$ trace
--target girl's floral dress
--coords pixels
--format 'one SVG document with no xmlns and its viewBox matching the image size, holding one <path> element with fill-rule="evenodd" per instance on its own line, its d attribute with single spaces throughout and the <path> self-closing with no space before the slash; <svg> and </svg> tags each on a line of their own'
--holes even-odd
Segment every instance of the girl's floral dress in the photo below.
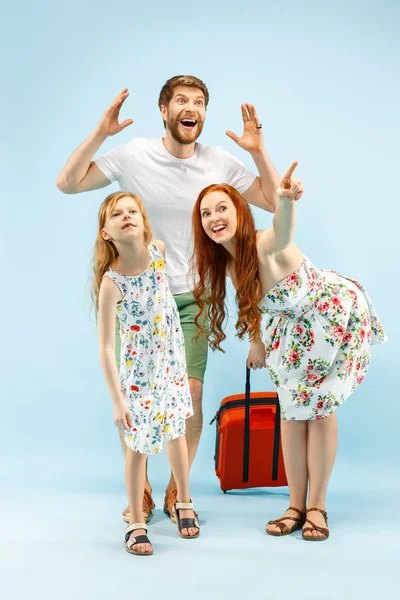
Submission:
<svg viewBox="0 0 400 600">
<path fill-rule="evenodd" d="M 123 298 L 117 305 L 117 314 L 120 323 L 121 355 L 119 374 L 122 392 L 130 410 L 133 424 L 131 429 L 125 431 L 125 443 L 134 451 L 146 454 L 155 454 L 161 452 L 164 440 L 169 441 L 185 434 L 186 429 L 185 420 L 193 414 L 192 402 L 187 375 L 184 341 L 177 307 L 168 285 L 163 257 L 156 245 L 152 243 L 148 247 L 150 255 L 150 264 L 144 272 L 136 276 L 126 276 L 118 273 L 110 268 L 104 275 L 113 280 L 121 291 Z"/>
<path fill-rule="evenodd" d="M 284 420 L 308 420 L 321 419 L 333 413 L 358 386 L 366 375 L 370 361 L 371 345 L 386 342 L 386 335 L 367 293 L 359 283 L 336 272 L 318 269 L 305 256 L 300 267 L 272 288 L 263 299 L 260 309 L 267 314 L 266 341 L 266 356 L 267 368 L 273 381 L 277 387 Z"/>
</svg>

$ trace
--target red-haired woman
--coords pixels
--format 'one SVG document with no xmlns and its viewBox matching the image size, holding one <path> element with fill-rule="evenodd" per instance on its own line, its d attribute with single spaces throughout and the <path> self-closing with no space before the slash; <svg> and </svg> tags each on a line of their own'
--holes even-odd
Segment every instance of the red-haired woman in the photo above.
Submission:
<svg viewBox="0 0 400 600">
<path fill-rule="evenodd" d="M 360 284 L 336 272 L 317 269 L 294 243 L 296 203 L 303 193 L 302 183 L 292 175 L 297 163 L 293 163 L 283 178 L 277 193 L 277 205 L 272 228 L 264 231 L 256 231 L 253 216 L 247 203 L 235 189 L 227 185 L 210 185 L 199 194 L 193 213 L 194 252 L 193 269 L 197 276 L 194 295 L 203 311 L 207 307 L 210 324 L 209 343 L 211 348 L 221 350 L 221 343 L 224 339 L 226 276 L 230 277 L 235 288 L 238 308 L 237 332 L 240 339 L 247 333 L 250 339 L 248 366 L 255 368 L 266 367 L 278 391 L 282 412 L 282 441 L 285 464 L 290 491 L 290 507 L 282 517 L 267 524 L 266 531 L 271 535 L 282 536 L 302 527 L 303 540 L 324 541 L 329 537 L 325 507 L 326 492 L 336 453 L 337 443 L 337 425 L 335 411 L 363 380 L 369 365 L 371 345 L 385 341 L 386 335 L 366 292 Z M 267 313 L 266 340 L 261 339 L 261 313 Z"/>
</svg>

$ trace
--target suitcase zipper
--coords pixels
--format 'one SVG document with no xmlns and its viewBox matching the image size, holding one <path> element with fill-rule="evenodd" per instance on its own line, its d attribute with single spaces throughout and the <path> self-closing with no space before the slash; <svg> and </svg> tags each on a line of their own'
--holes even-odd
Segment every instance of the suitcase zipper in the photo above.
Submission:
<svg viewBox="0 0 400 600">
<path fill-rule="evenodd" d="M 234 400 L 226 402 L 216 413 L 212 420 L 210 421 L 210 425 L 213 424 L 216 419 L 217 421 L 216 427 L 218 426 L 221 415 L 227 410 L 234 408 L 245 408 L 245 399 L 241 400 Z M 250 406 L 271 405 L 276 405 L 276 399 L 272 398 L 254 398 L 250 400 Z"/>
</svg>

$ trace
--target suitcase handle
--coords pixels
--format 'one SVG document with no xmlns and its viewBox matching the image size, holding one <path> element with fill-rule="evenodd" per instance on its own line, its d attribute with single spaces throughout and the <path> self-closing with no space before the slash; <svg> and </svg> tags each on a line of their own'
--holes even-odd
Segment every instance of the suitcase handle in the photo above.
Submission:
<svg viewBox="0 0 400 600">
<path fill-rule="evenodd" d="M 251 399 L 250 392 L 250 368 L 246 366 L 245 402 L 244 436 L 243 467 L 243 482 L 247 484 L 249 477 L 250 451 L 250 403 Z M 272 480 L 275 481 L 278 479 L 278 466 L 280 442 L 280 405 L 278 395 L 276 401 L 276 415 L 274 433 L 274 440 L 272 470 Z"/>
</svg>

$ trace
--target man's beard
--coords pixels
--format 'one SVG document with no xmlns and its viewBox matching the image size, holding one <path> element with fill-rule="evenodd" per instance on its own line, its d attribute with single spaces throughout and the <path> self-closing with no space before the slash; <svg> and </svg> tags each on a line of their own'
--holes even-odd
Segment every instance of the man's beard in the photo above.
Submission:
<svg viewBox="0 0 400 600">
<path fill-rule="evenodd" d="M 182 144 L 190 144 L 194 142 L 200 135 L 202 131 L 204 123 L 204 120 L 196 119 L 197 123 L 193 128 L 193 131 L 188 131 L 188 132 L 180 130 L 180 120 L 183 118 L 180 116 L 173 120 L 167 120 L 167 125 L 169 129 L 174 140 Z"/>
</svg>

